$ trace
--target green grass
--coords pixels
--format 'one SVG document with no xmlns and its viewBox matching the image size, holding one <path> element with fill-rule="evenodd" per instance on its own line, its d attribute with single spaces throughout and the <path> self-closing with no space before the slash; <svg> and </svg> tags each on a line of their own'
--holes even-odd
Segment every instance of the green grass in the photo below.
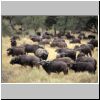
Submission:
<svg viewBox="0 0 100 100">
<path fill-rule="evenodd" d="M 98 81 L 98 70 L 97 68 L 96 74 L 91 74 L 87 72 L 80 72 L 76 73 L 72 70 L 69 70 L 69 71 L 68 75 L 63 75 L 65 74 L 61 73 L 59 75 L 55 73 L 53 73 L 50 75 L 49 75 L 43 70 L 41 66 L 40 65 L 40 69 L 35 68 L 31 68 L 28 66 L 24 67 L 20 65 L 13 65 L 9 64 L 10 61 L 12 57 L 8 57 L 7 54 L 6 50 L 10 47 L 10 38 L 8 37 L 2 37 L 2 82 L 7 83 L 97 83 Z M 46 48 L 45 49 L 49 51 L 49 55 L 48 59 L 51 60 L 55 58 L 56 57 L 56 53 L 55 52 L 56 48 L 50 48 L 50 46 L 48 45 L 44 47 Z M 28 43 L 33 44 L 33 42 L 26 37 L 22 38 L 20 41 L 16 41 L 18 42 L 18 45 L 25 43 Z M 97 60 L 98 60 L 98 50 L 96 47 L 93 53 L 93 57 Z M 68 44 L 68 48 L 75 48 L 73 47 L 77 44 L 70 44 L 68 40 L 66 40 L 67 44 Z M 82 44 L 86 43 L 85 44 L 88 42 L 85 40 L 84 41 L 83 39 Z M 78 43 L 77 45 L 79 45 Z"/>
</svg>

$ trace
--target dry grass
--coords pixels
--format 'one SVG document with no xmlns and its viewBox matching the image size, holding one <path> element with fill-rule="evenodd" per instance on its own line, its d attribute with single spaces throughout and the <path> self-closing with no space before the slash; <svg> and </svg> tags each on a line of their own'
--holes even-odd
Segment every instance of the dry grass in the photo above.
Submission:
<svg viewBox="0 0 100 100">
<path fill-rule="evenodd" d="M 9 62 L 10 61 L 12 57 L 8 57 L 7 54 L 6 50 L 10 47 L 10 38 L 8 37 L 2 37 L 2 82 L 9 83 L 97 83 L 98 81 L 98 70 L 97 70 L 95 75 L 93 74 L 91 74 L 87 72 L 81 72 L 75 73 L 74 71 L 70 70 L 69 71 L 68 75 L 63 75 L 65 74 L 61 73 L 59 75 L 55 73 L 53 73 L 50 75 L 47 74 L 42 68 L 41 66 L 39 70 L 35 68 L 30 68 L 28 65 L 25 69 L 23 66 L 17 65 L 10 65 Z M 50 48 L 50 46 L 48 45 L 44 47 L 46 48 L 45 49 L 49 51 L 49 55 L 48 59 L 52 60 L 53 59 L 56 57 L 55 49 L 57 48 Z M 20 40 L 22 41 L 17 41 L 18 43 L 18 45 L 25 43 L 28 43 L 33 44 L 33 42 L 26 37 L 25 37 Z M 98 59 L 98 50 L 96 47 L 95 50 L 93 54 L 93 56 L 97 61 Z M 73 48 L 76 44 L 70 44 L 68 40 L 66 40 L 67 43 L 69 48 Z M 85 40 L 81 42 L 83 43 L 81 44 L 87 43 L 87 41 Z M 79 45 L 78 43 L 77 45 Z"/>
</svg>

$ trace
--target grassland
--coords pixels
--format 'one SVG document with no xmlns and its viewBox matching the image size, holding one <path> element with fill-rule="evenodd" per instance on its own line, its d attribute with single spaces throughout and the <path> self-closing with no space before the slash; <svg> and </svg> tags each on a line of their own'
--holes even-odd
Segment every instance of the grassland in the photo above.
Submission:
<svg viewBox="0 0 100 100">
<path fill-rule="evenodd" d="M 69 71 L 68 75 L 63 75 L 65 74 L 61 73 L 59 75 L 55 73 L 53 73 L 50 75 L 47 74 L 42 68 L 41 66 L 40 69 L 32 68 L 28 67 L 30 66 L 25 67 L 15 64 L 17 65 L 12 65 L 9 63 L 12 57 L 10 55 L 8 58 L 7 53 L 6 49 L 10 47 L 10 37 L 2 37 L 2 82 L 5 83 L 97 83 L 98 81 L 98 64 L 97 67 L 96 74 L 91 74 L 87 72 L 80 72 L 76 73 L 72 70 L 69 70 Z M 51 60 L 55 58 L 56 57 L 56 53 L 55 52 L 56 48 L 51 48 L 48 44 L 47 46 L 46 44 L 45 49 L 48 50 L 49 54 L 48 60 Z M 27 36 L 22 38 L 20 38 L 22 39 L 17 41 L 18 45 L 20 45 L 24 43 L 33 44 L 35 44 L 30 40 L 29 40 Z M 94 52 L 92 53 L 94 58 L 98 61 L 98 48 L 95 48 Z M 68 48 L 74 48 L 75 44 L 70 44 L 68 40 L 66 40 L 67 44 L 68 44 Z M 89 41 L 87 40 L 82 40 L 82 44 L 85 44 Z M 81 45 L 79 44 L 77 44 L 77 45 Z M 32 55 L 31 53 L 30 55 Z"/>
</svg>

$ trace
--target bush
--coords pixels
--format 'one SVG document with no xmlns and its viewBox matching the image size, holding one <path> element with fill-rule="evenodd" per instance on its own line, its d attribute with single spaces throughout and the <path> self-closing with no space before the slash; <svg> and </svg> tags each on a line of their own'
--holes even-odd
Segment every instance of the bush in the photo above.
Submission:
<svg viewBox="0 0 100 100">
<path fill-rule="evenodd" d="M 7 24 L 3 19 L 2 24 L 2 35 L 5 36 L 10 34 L 11 32 L 10 26 L 9 28 Z"/>
</svg>

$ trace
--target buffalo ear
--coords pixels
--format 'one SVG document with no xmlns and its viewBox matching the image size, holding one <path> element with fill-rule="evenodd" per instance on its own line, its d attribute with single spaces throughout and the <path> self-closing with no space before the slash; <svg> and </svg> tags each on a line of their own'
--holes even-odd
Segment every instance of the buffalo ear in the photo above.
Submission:
<svg viewBox="0 0 100 100">
<path fill-rule="evenodd" d="M 11 50 L 11 48 L 9 48 L 5 51 L 7 51 Z"/>
<path fill-rule="evenodd" d="M 47 61 L 47 64 L 50 64 L 50 61 Z"/>
<path fill-rule="evenodd" d="M 42 65 L 44 64 L 44 60 L 40 60 L 40 62 L 37 62 Z"/>
<path fill-rule="evenodd" d="M 14 49 L 10 48 L 10 51 L 13 52 L 13 50 Z"/>
<path fill-rule="evenodd" d="M 44 60 L 43 60 L 39 62 L 42 66 L 43 65 L 47 62 Z"/>
</svg>

